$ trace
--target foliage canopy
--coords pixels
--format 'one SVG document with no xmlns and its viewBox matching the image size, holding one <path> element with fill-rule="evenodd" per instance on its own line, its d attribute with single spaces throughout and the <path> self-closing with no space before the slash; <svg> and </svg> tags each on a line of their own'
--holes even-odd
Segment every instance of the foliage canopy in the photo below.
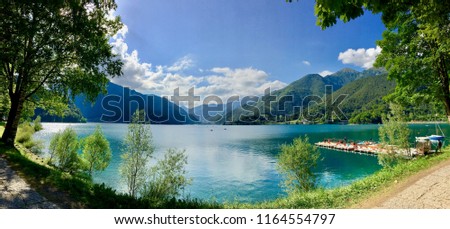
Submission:
<svg viewBox="0 0 450 229">
<path fill-rule="evenodd" d="M 67 106 L 67 100 L 76 95 L 82 93 L 92 102 L 99 92 L 104 92 L 109 76 L 113 77 L 121 75 L 122 61 L 112 53 L 111 46 L 108 42 L 109 37 L 116 33 L 122 25 L 119 18 L 110 16 L 108 11 L 116 9 L 116 3 L 112 0 L 82 0 L 48 1 L 40 0 L 34 1 L 17 0 L 13 1 L 1 1 L 0 6 L 0 51 L 3 55 L 0 59 L 0 79 L 7 91 L 9 108 L 7 122 L 2 140 L 10 145 L 16 134 L 17 128 L 22 112 L 31 106 L 37 105 L 48 110 L 56 108 L 62 110 Z M 0 96 L 4 99 L 4 93 Z"/>
<path fill-rule="evenodd" d="M 386 29 L 383 35 L 383 39 L 376 43 L 383 49 L 378 57 L 375 66 L 384 67 L 389 71 L 389 78 L 396 80 L 397 86 L 394 98 L 401 100 L 420 102 L 440 101 L 445 107 L 446 114 L 450 122 L 450 86 L 449 82 L 450 68 L 450 1 L 431 1 L 383 0 L 379 1 L 361 0 L 348 1 L 344 0 L 316 0 L 315 11 L 317 18 L 317 24 L 323 29 L 334 25 L 338 19 L 347 22 L 360 16 L 366 12 L 381 13 L 381 17 Z M 292 0 L 285 0 L 291 3 Z"/>
</svg>

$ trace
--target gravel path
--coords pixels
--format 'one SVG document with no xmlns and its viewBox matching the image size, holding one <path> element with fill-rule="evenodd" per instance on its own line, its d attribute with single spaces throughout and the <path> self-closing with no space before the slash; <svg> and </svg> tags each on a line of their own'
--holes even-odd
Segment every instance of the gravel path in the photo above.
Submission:
<svg viewBox="0 0 450 229">
<path fill-rule="evenodd" d="M 413 209 L 450 209 L 450 163 L 444 166 L 419 179 L 408 187 L 382 202 L 376 208 Z"/>
<path fill-rule="evenodd" d="M 384 192 L 376 195 L 351 208 L 362 208 L 366 209 L 370 208 L 387 209 L 450 209 L 450 159 L 426 170 L 422 171 L 391 187 Z"/>
<path fill-rule="evenodd" d="M 48 201 L 29 186 L 22 178 L 18 176 L 16 172 L 11 169 L 8 165 L 5 159 L 0 156 L 0 209 L 52 209 L 59 208 L 57 205 Z"/>
</svg>

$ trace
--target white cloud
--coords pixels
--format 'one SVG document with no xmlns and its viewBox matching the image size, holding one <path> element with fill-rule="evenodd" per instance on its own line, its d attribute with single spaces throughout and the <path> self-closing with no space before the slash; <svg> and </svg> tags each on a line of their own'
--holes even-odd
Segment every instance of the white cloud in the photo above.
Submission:
<svg viewBox="0 0 450 229">
<path fill-rule="evenodd" d="M 234 69 L 228 68 L 214 68 L 210 70 L 214 75 L 205 76 L 206 86 L 198 87 L 196 90 L 203 95 L 216 95 L 225 99 L 234 95 L 244 96 L 249 95 L 264 95 L 264 90 L 270 87 L 273 90 L 278 90 L 288 85 L 278 80 L 272 81 L 269 80 L 269 75 L 264 71 L 248 67 L 250 68 L 238 68 Z"/>
<path fill-rule="evenodd" d="M 179 88 L 181 95 L 186 94 L 190 88 L 195 88 L 195 94 L 200 96 L 215 95 L 220 97 L 224 100 L 233 95 L 238 95 L 242 96 L 251 95 L 263 95 L 265 89 L 269 87 L 273 90 L 281 89 L 287 85 L 287 84 L 277 80 L 270 80 L 268 74 L 264 71 L 252 68 L 240 68 L 218 67 L 207 70 L 199 70 L 197 75 L 192 75 L 185 74 L 184 70 L 191 68 L 195 66 L 194 62 L 189 55 L 181 58 L 169 66 L 154 66 L 150 63 L 145 62 L 139 59 L 139 52 L 136 50 L 129 51 L 125 39 L 129 27 L 124 26 L 112 39 L 113 52 L 119 56 L 123 62 L 123 76 L 110 79 L 112 82 L 131 88 L 143 93 L 169 96 L 173 95 L 174 89 Z"/>
<path fill-rule="evenodd" d="M 311 66 L 311 63 L 309 61 L 305 60 L 303 60 L 302 63 L 307 66 Z"/>
<path fill-rule="evenodd" d="M 335 72 L 332 72 L 328 70 L 325 70 L 318 73 L 318 74 L 322 76 L 323 77 L 333 74 Z"/>
<path fill-rule="evenodd" d="M 194 62 L 191 57 L 187 56 L 184 56 L 177 61 L 171 66 L 166 69 L 170 72 L 177 72 L 182 71 L 188 69 L 194 65 Z"/>
<path fill-rule="evenodd" d="M 367 49 L 361 48 L 356 50 L 352 49 L 349 49 L 343 52 L 339 52 L 338 60 L 340 60 L 345 64 L 351 64 L 364 68 L 364 69 L 368 69 L 372 67 L 377 57 L 381 52 L 382 49 L 378 46 L 375 48 L 371 48 Z"/>
</svg>

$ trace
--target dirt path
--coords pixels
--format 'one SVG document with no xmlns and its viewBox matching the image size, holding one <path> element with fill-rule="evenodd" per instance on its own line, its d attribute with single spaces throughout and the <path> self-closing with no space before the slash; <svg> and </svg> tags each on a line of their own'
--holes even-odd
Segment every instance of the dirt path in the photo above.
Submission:
<svg viewBox="0 0 450 229">
<path fill-rule="evenodd" d="M 399 183 L 393 187 L 374 197 L 369 199 L 353 208 L 371 208 L 394 209 L 450 209 L 450 160 L 441 163 L 431 168 L 418 173 L 407 179 Z"/>
<path fill-rule="evenodd" d="M 0 209 L 42 209 L 51 209 L 60 208 L 56 205 L 48 201 L 29 186 L 23 179 L 18 176 L 16 172 L 9 167 L 6 160 L 0 155 Z"/>
</svg>

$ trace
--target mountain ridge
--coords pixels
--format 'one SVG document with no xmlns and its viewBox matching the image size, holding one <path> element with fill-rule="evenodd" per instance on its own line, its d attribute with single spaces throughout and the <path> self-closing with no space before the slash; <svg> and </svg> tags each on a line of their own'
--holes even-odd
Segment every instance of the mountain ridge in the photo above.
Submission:
<svg viewBox="0 0 450 229">
<path fill-rule="evenodd" d="M 107 88 L 107 94 L 98 96 L 94 104 L 87 103 L 83 95 L 74 97 L 75 113 L 80 114 L 89 122 L 129 122 L 132 114 L 136 109 L 144 109 L 149 116 L 147 122 L 163 124 L 195 124 L 202 123 L 209 124 L 213 123 L 218 124 L 248 124 L 244 122 L 252 124 L 261 124 L 269 122 L 280 122 L 298 119 L 304 107 L 312 108 L 323 113 L 323 108 L 319 106 L 309 106 L 311 102 L 316 102 L 330 94 L 335 98 L 341 94 L 350 94 L 349 99 L 342 104 L 343 111 L 352 121 L 364 123 L 378 121 L 378 117 L 358 117 L 356 110 L 361 109 L 369 110 L 373 108 L 378 110 L 386 104 L 380 99 L 385 95 L 390 93 L 395 84 L 387 84 L 386 73 L 385 69 L 368 69 L 360 72 L 350 68 L 345 68 L 332 74 L 323 77 L 318 74 L 308 74 L 294 81 L 282 89 L 274 91 L 269 95 L 259 96 L 259 101 L 242 105 L 230 104 L 216 104 L 217 111 L 213 109 L 208 112 L 209 118 L 204 118 L 204 112 L 208 111 L 205 104 L 189 109 L 184 108 L 173 103 L 166 98 L 151 94 L 144 94 L 132 89 L 109 82 Z M 260 112 L 252 116 L 256 107 Z M 375 94 L 369 90 L 379 91 Z M 241 117 L 246 117 L 243 123 Z M 384 85 L 384 89 L 378 87 Z M 274 102 L 272 97 L 276 97 Z M 268 108 L 267 104 L 272 104 Z"/>
<path fill-rule="evenodd" d="M 103 95 L 104 94 L 99 95 L 93 104 L 86 102 L 85 96 L 76 96 L 75 103 L 88 122 L 101 122 L 126 123 L 131 121 L 132 114 L 138 109 L 144 109 L 147 115 L 146 121 L 157 124 L 191 124 L 196 122 L 198 120 L 191 120 L 185 110 L 179 106 L 162 97 L 151 94 L 143 94 L 135 90 L 109 82 L 107 88 L 107 94 Z"/>
<path fill-rule="evenodd" d="M 324 77 L 317 74 L 308 74 L 302 77 L 283 88 L 273 92 L 271 96 L 277 96 L 276 101 L 273 101 L 274 105 L 268 106 L 270 98 L 269 95 L 262 96 L 256 107 L 264 114 L 252 115 L 252 112 L 256 110 L 249 106 L 242 106 L 226 114 L 232 117 L 232 121 L 225 122 L 223 119 L 221 123 L 232 124 L 258 124 L 298 120 L 300 115 L 303 115 L 303 111 L 306 107 L 310 108 L 310 103 L 316 103 L 320 101 L 324 102 L 325 95 L 328 95 L 340 90 L 340 89 L 353 82 L 360 80 L 359 82 L 364 82 L 366 77 L 373 77 L 387 74 L 385 70 L 373 68 L 361 72 L 348 68 L 344 69 Z"/>
</svg>

